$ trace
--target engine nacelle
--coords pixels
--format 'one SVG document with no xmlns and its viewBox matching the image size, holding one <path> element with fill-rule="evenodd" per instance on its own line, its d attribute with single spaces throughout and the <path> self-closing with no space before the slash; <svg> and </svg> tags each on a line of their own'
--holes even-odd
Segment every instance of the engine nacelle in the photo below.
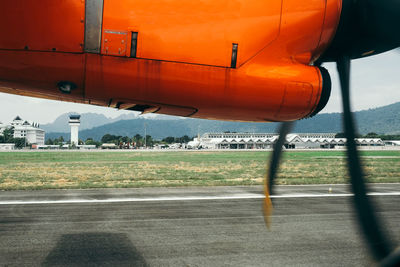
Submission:
<svg viewBox="0 0 400 267">
<path fill-rule="evenodd" d="M 202 118 L 247 121 L 284 121 L 300 119 L 312 115 L 321 110 L 326 103 L 330 93 L 329 73 L 312 64 L 326 48 L 332 39 L 339 20 L 341 1 L 330 1 L 308 0 L 299 5 L 297 0 L 280 1 L 240 0 L 234 2 L 219 0 L 151 2 L 127 0 L 116 1 L 110 0 L 62 1 L 44 0 L 40 1 L 27 0 L 23 1 L 10 1 L 1 5 L 0 18 L 0 91 L 11 93 L 139 111 Z"/>
</svg>

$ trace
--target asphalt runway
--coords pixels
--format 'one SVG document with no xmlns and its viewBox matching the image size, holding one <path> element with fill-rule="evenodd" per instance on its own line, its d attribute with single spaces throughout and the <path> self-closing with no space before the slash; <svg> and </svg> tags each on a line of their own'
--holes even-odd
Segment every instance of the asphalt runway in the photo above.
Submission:
<svg viewBox="0 0 400 267">
<path fill-rule="evenodd" d="M 0 266 L 7 266 L 370 266 L 372 262 L 359 231 L 351 205 L 352 198 L 345 185 L 323 186 L 279 186 L 273 199 L 274 209 L 271 231 L 266 229 L 262 214 L 262 186 L 240 187 L 167 188 L 27 191 L 0 192 Z M 379 216 L 384 220 L 385 228 L 394 244 L 400 244 L 400 184 L 379 184 L 371 187 L 372 197 L 376 203 Z"/>
</svg>

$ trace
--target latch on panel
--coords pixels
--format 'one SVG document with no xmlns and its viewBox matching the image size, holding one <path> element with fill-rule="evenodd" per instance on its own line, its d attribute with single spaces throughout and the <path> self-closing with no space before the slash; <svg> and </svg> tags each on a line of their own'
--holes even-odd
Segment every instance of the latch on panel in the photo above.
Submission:
<svg viewBox="0 0 400 267">
<path fill-rule="evenodd" d="M 104 30 L 103 38 L 102 53 L 102 54 L 106 55 L 121 56 L 127 56 L 128 31 L 125 31 Z"/>
</svg>

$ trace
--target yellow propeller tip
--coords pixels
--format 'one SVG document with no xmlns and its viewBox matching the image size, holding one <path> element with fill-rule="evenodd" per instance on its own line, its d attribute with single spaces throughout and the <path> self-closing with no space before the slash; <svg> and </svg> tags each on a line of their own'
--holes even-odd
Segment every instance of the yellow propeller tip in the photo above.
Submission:
<svg viewBox="0 0 400 267">
<path fill-rule="evenodd" d="M 264 187 L 265 198 L 264 199 L 263 204 L 263 208 L 264 220 L 268 230 L 271 230 L 271 216 L 273 209 L 272 201 L 271 201 L 267 184 L 267 182 Z"/>
</svg>

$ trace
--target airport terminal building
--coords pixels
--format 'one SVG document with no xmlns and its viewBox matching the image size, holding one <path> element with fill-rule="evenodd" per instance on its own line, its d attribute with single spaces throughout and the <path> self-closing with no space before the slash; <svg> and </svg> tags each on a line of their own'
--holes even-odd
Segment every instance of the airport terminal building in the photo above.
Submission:
<svg viewBox="0 0 400 267">
<path fill-rule="evenodd" d="M 0 123 L 0 134 L 2 134 L 5 129 L 13 127 L 14 129 L 14 138 L 25 138 L 28 144 L 44 145 L 45 141 L 45 131 L 41 129 L 40 129 L 38 124 L 32 124 L 28 122 L 23 120 L 18 116 L 9 124 L 10 125 Z"/>
<path fill-rule="evenodd" d="M 279 135 L 274 133 L 205 133 L 200 137 L 188 143 L 188 146 L 192 148 L 217 149 L 271 149 L 277 140 Z M 346 138 L 335 138 L 335 133 L 297 133 L 287 135 L 285 145 L 286 148 L 293 149 L 331 149 L 343 147 L 346 145 Z M 369 138 L 359 138 L 355 140 L 358 146 L 385 146 L 384 142 L 380 139 L 376 138 L 373 139 Z"/>
</svg>

